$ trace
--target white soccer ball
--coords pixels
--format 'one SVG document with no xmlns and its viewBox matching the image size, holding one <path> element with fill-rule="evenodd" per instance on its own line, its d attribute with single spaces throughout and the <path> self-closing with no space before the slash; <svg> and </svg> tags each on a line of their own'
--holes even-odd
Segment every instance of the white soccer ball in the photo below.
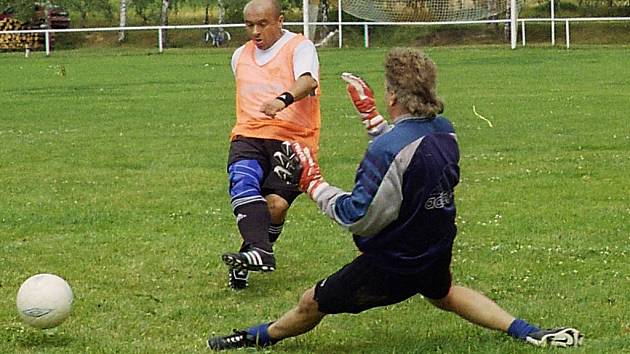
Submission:
<svg viewBox="0 0 630 354">
<path fill-rule="evenodd" d="M 73 301 L 73 293 L 68 283 L 63 279 L 57 275 L 43 273 L 32 276 L 25 281 L 18 290 L 16 302 L 19 314 L 23 322 L 33 327 L 41 329 L 53 328 L 59 325 L 69 316 Z"/>
</svg>

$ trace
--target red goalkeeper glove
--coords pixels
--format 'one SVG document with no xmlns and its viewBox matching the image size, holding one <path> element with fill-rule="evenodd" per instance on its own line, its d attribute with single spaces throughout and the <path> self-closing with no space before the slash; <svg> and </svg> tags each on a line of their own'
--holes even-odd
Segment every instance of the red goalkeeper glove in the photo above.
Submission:
<svg viewBox="0 0 630 354">
<path fill-rule="evenodd" d="M 312 156 L 308 147 L 303 147 L 297 142 L 290 143 L 285 141 L 282 145 L 281 151 L 274 153 L 274 157 L 278 165 L 274 168 L 274 172 L 281 179 L 288 183 L 297 184 L 300 191 L 307 193 L 315 201 L 320 187 L 329 186 L 321 175 L 320 168 L 317 162 Z"/>
<path fill-rule="evenodd" d="M 376 106 L 374 98 L 374 94 L 372 90 L 363 79 L 350 73 L 342 73 L 341 78 L 348 83 L 347 90 L 355 107 L 361 116 L 363 124 L 364 124 L 370 136 L 374 137 L 379 135 L 388 130 L 388 125 L 380 113 L 376 110 Z"/>
</svg>

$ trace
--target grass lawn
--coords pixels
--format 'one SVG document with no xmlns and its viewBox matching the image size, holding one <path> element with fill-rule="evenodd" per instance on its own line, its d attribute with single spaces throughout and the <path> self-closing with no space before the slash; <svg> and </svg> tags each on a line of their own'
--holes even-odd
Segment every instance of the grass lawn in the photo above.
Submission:
<svg viewBox="0 0 630 354">
<path fill-rule="evenodd" d="M 85 50 L 56 52 L 48 59 L 38 52 L 26 60 L 22 53 L 0 53 L 4 76 L 0 83 L 0 353 L 204 353 L 206 337 L 277 317 L 294 305 L 303 291 L 356 256 L 351 236 L 319 213 L 306 196 L 297 199 L 276 249 L 279 268 L 275 273 L 252 276 L 250 288 L 239 293 L 229 290 L 220 253 L 237 249 L 240 242 L 228 198 L 225 167 L 229 132 L 234 120 L 234 84 L 229 65 L 231 50 L 171 49 L 159 56 L 152 50 Z M 570 353 L 615 353 L 630 352 L 630 144 L 628 59 L 630 48 L 576 47 L 571 49 L 529 48 L 512 51 L 504 47 L 428 48 L 439 69 L 439 92 L 446 102 L 445 114 L 454 122 L 460 140 L 462 179 L 457 191 L 459 233 L 454 250 L 453 275 L 456 282 L 482 291 L 516 315 L 543 326 L 574 325 L 586 334 L 585 346 Z M 275 353 L 522 353 L 543 352 L 496 333 L 475 327 L 450 314 L 441 313 L 417 296 L 401 304 L 356 315 L 331 316 L 313 331 L 264 351 Z M 338 76 L 344 70 L 360 74 L 382 95 L 382 65 L 385 49 L 327 49 L 320 51 L 323 120 L 320 160 L 326 180 L 345 189 L 351 188 L 356 167 L 368 142 Z M 61 327 L 43 332 L 23 326 L 16 313 L 15 298 L 19 285 L 30 275 L 46 271 L 63 276 L 74 289 L 75 303 L 71 317 Z M 472 110 L 492 122 L 492 127 Z"/>
</svg>

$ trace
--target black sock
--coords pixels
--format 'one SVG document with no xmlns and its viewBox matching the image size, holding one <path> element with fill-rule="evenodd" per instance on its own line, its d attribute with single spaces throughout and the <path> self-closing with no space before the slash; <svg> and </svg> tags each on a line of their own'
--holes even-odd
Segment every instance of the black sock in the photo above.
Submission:
<svg viewBox="0 0 630 354">
<path fill-rule="evenodd" d="M 258 201 L 238 206 L 234 211 L 236 218 L 238 228 L 245 244 L 249 244 L 253 246 L 272 253 L 272 248 L 268 236 L 268 229 L 271 222 L 270 215 L 266 202 Z"/>
<path fill-rule="evenodd" d="M 268 229 L 268 234 L 270 243 L 275 243 L 283 230 L 284 221 L 279 224 L 277 224 L 271 223 Z"/>
</svg>

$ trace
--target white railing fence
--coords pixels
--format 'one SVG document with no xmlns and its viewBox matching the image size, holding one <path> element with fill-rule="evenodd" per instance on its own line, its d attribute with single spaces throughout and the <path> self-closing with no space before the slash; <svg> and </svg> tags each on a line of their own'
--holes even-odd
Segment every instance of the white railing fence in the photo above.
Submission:
<svg viewBox="0 0 630 354">
<path fill-rule="evenodd" d="M 187 25 L 153 26 L 117 27 L 54 29 L 22 30 L 1 31 L 0 34 L 18 34 L 43 33 L 45 37 L 45 50 L 48 57 L 51 53 L 51 34 L 56 33 L 101 32 L 140 31 L 155 31 L 158 50 L 161 54 L 164 50 L 162 37 L 165 30 L 181 30 L 221 28 L 245 28 L 244 24 L 218 24 L 216 25 Z M 318 22 L 313 24 L 317 25 L 336 26 L 338 30 L 338 48 L 343 47 L 343 26 L 363 26 L 364 44 L 366 48 L 370 46 L 370 27 L 381 26 L 427 26 L 450 25 L 483 24 L 504 23 L 511 24 L 512 19 L 494 20 L 469 21 L 429 22 L 343 22 L 340 17 L 337 22 Z M 526 23 L 547 22 L 551 23 L 551 45 L 555 45 L 555 23 L 565 23 L 565 47 L 570 49 L 570 23 L 589 22 L 619 22 L 630 21 L 630 17 L 593 17 L 591 18 L 520 18 L 515 21 L 520 25 L 522 47 L 526 45 Z M 304 22 L 285 22 L 286 26 L 306 26 Z M 517 35 L 514 30 L 513 38 Z M 512 48 L 516 47 L 512 43 Z"/>
<path fill-rule="evenodd" d="M 564 18 L 555 18 L 526 18 L 517 20 L 521 23 L 521 42 L 524 47 L 526 44 L 526 23 L 543 22 L 550 22 L 551 26 L 551 45 L 555 46 L 555 27 L 556 23 L 564 23 L 565 29 L 565 47 L 570 49 L 570 23 L 573 22 L 577 23 L 584 22 L 621 22 L 630 21 L 630 17 L 596 17 Z"/>
</svg>

